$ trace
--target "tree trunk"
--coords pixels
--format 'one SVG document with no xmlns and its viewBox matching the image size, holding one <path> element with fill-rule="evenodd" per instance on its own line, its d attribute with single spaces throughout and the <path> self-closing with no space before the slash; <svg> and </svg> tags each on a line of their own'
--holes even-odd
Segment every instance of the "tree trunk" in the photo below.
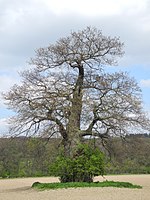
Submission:
<svg viewBox="0 0 150 200">
<path fill-rule="evenodd" d="M 76 84 L 74 90 L 72 100 L 72 107 L 71 105 L 69 120 L 67 125 L 67 129 L 68 141 L 66 141 L 66 150 L 68 155 L 69 153 L 69 156 L 73 156 L 73 153 L 76 148 L 77 144 L 78 144 L 81 142 L 80 131 L 80 121 L 82 109 L 82 99 L 83 95 L 82 92 L 83 88 L 84 70 L 82 65 L 79 65 L 79 73 Z"/>
<path fill-rule="evenodd" d="M 72 106 L 71 106 L 69 119 L 66 130 L 67 134 L 67 140 L 64 140 L 64 144 L 65 156 L 66 156 L 72 159 L 76 159 L 77 153 L 76 155 L 78 146 L 81 142 L 81 134 L 80 124 L 82 108 L 82 99 L 83 95 L 82 93 L 83 88 L 84 70 L 82 65 L 81 65 L 77 68 L 79 68 L 79 73 L 76 84 L 74 90 L 72 100 Z M 62 175 L 60 178 L 61 182 L 92 182 L 93 180 L 93 178 L 90 174 L 86 172 L 82 173 L 77 173 L 77 170 L 74 170 L 76 171 L 72 174 L 65 172 L 67 173 L 63 174 Z"/>
</svg>

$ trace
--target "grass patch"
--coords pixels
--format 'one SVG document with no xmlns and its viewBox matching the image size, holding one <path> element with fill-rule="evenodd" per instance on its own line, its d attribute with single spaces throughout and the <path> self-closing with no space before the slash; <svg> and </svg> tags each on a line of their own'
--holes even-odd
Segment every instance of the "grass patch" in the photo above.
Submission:
<svg viewBox="0 0 150 200">
<path fill-rule="evenodd" d="M 133 185 L 132 183 L 126 182 L 119 182 L 109 181 L 105 181 L 103 182 L 95 182 L 91 183 L 81 182 L 76 182 L 60 183 L 41 183 L 37 182 L 33 183 L 32 187 L 35 188 L 44 190 L 47 189 L 56 189 L 71 188 L 88 187 L 111 187 L 128 188 L 137 188 L 139 189 L 143 187 L 139 185 Z"/>
</svg>

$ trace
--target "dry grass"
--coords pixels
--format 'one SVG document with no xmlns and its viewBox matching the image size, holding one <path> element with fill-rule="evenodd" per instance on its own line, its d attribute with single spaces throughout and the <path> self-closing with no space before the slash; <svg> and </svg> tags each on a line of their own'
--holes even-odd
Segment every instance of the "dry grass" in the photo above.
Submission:
<svg viewBox="0 0 150 200">
<path fill-rule="evenodd" d="M 57 178 L 49 177 L 51 178 L 45 177 L 47 178 L 30 178 L 14 179 L 10 179 L 0 180 L 0 199 L 3 200 L 14 200 L 12 199 L 19 200 L 47 200 L 51 199 L 60 200 L 92 200 L 90 199 L 97 200 L 131 200 L 149 200 L 150 198 L 150 175 L 121 175 L 117 176 L 106 176 L 105 178 L 110 181 L 112 180 L 115 181 L 130 182 L 134 184 L 141 185 L 143 186 L 143 189 L 138 189 L 116 188 L 79 188 L 73 189 L 71 188 L 67 189 L 39 191 L 35 190 L 36 189 L 31 189 L 31 185 L 35 182 L 46 182 L 44 183 L 53 182 L 57 182 L 58 180 Z M 103 177 L 97 177 L 96 176 L 95 181 L 103 181 Z"/>
</svg>

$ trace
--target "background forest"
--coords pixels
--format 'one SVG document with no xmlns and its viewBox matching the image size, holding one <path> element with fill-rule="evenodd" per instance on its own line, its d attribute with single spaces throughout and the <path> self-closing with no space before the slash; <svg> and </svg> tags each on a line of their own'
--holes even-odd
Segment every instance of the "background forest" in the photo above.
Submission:
<svg viewBox="0 0 150 200">
<path fill-rule="evenodd" d="M 7 177 L 18 177 L 41 176 L 49 176 L 53 175 L 50 169 L 58 153 L 58 148 L 60 143 L 59 139 L 50 138 L 52 139 L 33 138 L 19 137 L 17 138 L 0 138 L 0 177 L 6 178 Z M 149 174 L 150 172 L 150 135 L 145 134 L 137 135 L 132 135 L 128 136 L 123 140 L 119 138 L 114 137 L 109 140 L 104 148 L 101 144 L 99 140 L 87 140 L 84 141 L 97 146 L 107 155 L 105 158 L 105 174 L 122 174 L 129 173 L 136 174 L 140 173 Z M 108 153 L 111 152 L 111 154 Z"/>
</svg>

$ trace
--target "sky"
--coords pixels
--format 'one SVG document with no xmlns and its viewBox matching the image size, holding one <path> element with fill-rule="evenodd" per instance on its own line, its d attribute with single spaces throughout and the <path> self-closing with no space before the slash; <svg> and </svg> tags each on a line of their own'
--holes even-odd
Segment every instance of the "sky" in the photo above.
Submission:
<svg viewBox="0 0 150 200">
<path fill-rule="evenodd" d="M 148 113 L 150 113 L 150 0 L 71 0 L 0 0 L 0 93 L 3 92 L 8 91 L 12 85 L 16 83 L 19 84 L 20 82 L 19 72 L 28 68 L 28 62 L 35 54 L 35 50 L 41 47 L 46 47 L 51 43 L 55 43 L 60 37 L 64 37 L 70 34 L 71 31 L 76 31 L 81 30 L 89 26 L 102 30 L 103 34 L 111 37 L 118 36 L 125 45 L 124 49 L 125 55 L 119 61 L 117 67 L 112 67 L 110 71 L 116 71 L 120 70 L 129 72 L 129 75 L 135 78 L 142 89 L 144 110 Z M 7 132 L 7 120 L 13 113 L 9 110 L 7 108 L 0 94 L 0 134 Z"/>
</svg>

